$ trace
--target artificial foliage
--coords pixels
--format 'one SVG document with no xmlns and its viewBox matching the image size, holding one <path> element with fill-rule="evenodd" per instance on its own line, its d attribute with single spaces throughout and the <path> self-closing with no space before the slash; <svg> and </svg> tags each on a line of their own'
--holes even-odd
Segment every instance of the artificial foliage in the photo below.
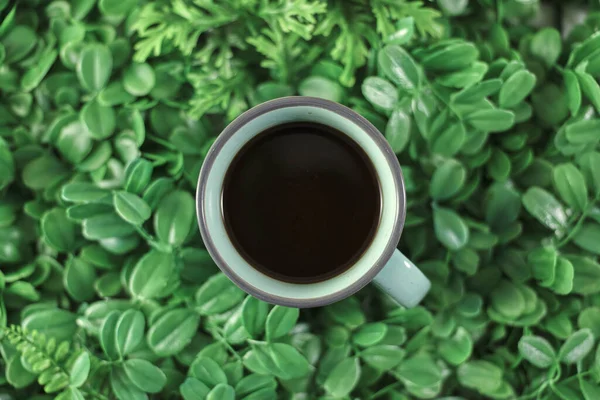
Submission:
<svg viewBox="0 0 600 400">
<path fill-rule="evenodd" d="M 157 399 L 257 400 L 410 399 L 497 399 L 600 400 L 600 84 L 600 15 L 596 1 L 480 0 L 54 0 L 1 1 L 0 8 L 0 395 L 1 399 L 120 400 Z M 420 307 L 402 309 L 373 287 L 325 308 L 302 310 L 269 305 L 243 293 L 220 272 L 204 248 L 196 224 L 194 191 L 202 161 L 218 133 L 241 112 L 266 100 L 294 94 L 322 97 L 348 105 L 369 119 L 386 137 L 403 166 L 408 212 L 400 247 L 434 283 Z"/>
</svg>

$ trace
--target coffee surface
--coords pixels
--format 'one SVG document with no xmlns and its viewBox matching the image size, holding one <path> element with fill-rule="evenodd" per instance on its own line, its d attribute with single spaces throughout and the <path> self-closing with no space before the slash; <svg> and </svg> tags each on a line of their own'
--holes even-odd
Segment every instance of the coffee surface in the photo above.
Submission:
<svg viewBox="0 0 600 400">
<path fill-rule="evenodd" d="M 229 235 L 240 254 L 255 268 L 272 277 L 284 281 L 298 283 L 310 283 L 325 280 L 344 271 L 354 264 L 369 246 L 379 221 L 381 203 L 379 187 L 373 165 L 358 145 L 341 132 L 320 124 L 306 122 L 281 125 L 262 132 L 242 148 L 227 171 L 222 195 L 224 218 Z"/>
</svg>

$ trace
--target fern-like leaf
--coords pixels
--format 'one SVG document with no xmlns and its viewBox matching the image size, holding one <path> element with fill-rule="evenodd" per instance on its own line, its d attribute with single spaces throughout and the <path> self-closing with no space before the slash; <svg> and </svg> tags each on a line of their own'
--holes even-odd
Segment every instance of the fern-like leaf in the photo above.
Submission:
<svg viewBox="0 0 600 400">
<path fill-rule="evenodd" d="M 21 361 L 26 369 L 37 376 L 38 383 L 43 386 L 46 393 L 54 393 L 65 389 L 69 384 L 69 366 L 77 354 L 71 351 L 69 342 L 64 341 L 57 345 L 56 340 L 34 330 L 29 332 L 21 327 L 13 325 L 5 330 L 5 336 L 2 340 L 6 340 L 11 344 L 21 353 Z"/>
<path fill-rule="evenodd" d="M 320 14 L 327 12 L 327 7 L 326 3 L 320 0 L 311 1 L 309 0 L 278 0 L 276 1 L 262 0 L 258 14 L 259 17 L 265 20 L 274 28 L 278 28 L 284 33 L 294 33 L 306 40 L 310 39 L 312 35 L 312 31 L 317 20 L 316 17 Z"/>
<path fill-rule="evenodd" d="M 190 55 L 196 47 L 200 36 L 204 33 L 232 22 L 236 20 L 239 16 L 234 8 L 230 8 L 225 4 L 216 4 L 210 0 L 173 0 L 168 2 L 162 1 L 154 1 L 147 4 L 142 8 L 138 17 L 132 28 L 137 32 L 140 39 L 135 46 L 136 53 L 134 57 L 136 61 L 142 62 L 152 55 L 157 56 L 164 53 L 163 46 L 172 45 L 185 55 Z"/>
</svg>

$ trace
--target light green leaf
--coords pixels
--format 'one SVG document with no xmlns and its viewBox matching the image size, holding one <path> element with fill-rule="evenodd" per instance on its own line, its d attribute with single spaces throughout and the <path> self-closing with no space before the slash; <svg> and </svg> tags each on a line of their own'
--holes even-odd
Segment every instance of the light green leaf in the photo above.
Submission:
<svg viewBox="0 0 600 400">
<path fill-rule="evenodd" d="M 446 247 L 451 250 L 455 251 L 459 250 L 466 245 L 469 239 L 469 229 L 461 217 L 456 213 L 450 209 L 434 206 L 433 210 L 434 228 L 435 234 L 438 240 Z"/>
<path fill-rule="evenodd" d="M 378 109 L 387 112 L 393 111 L 398 101 L 398 90 L 388 81 L 379 77 L 367 77 L 362 85 L 362 93 L 365 98 Z"/>
<path fill-rule="evenodd" d="M 227 377 L 219 365 L 212 359 L 204 357 L 197 357 L 191 365 L 189 371 L 190 375 L 194 377 L 206 385 L 210 388 L 213 388 L 219 384 L 223 383 L 227 383 Z"/>
<path fill-rule="evenodd" d="M 193 198 L 188 192 L 180 191 L 175 191 L 166 196 L 160 203 L 154 217 L 154 225 L 155 231 L 159 239 L 163 242 L 173 246 L 178 246 L 182 245 L 193 227 L 195 228 L 195 203 Z"/>
<path fill-rule="evenodd" d="M 159 251 L 153 249 L 144 255 L 138 262 L 133 269 L 129 282 L 129 290 L 133 296 L 141 298 L 148 299 L 156 297 L 166 285 L 174 269 L 174 258 L 172 254 Z"/>
<path fill-rule="evenodd" d="M 123 367 L 127 376 L 136 387 L 144 392 L 155 393 L 160 392 L 166 383 L 167 378 L 163 371 L 148 361 L 143 359 L 129 359 L 124 362 Z"/>
<path fill-rule="evenodd" d="M 118 215 L 124 220 L 134 225 L 140 225 L 150 218 L 152 211 L 146 202 L 137 195 L 123 191 L 118 191 L 113 193 L 113 204 Z"/>
<path fill-rule="evenodd" d="M 358 383 L 361 373 L 361 367 L 358 358 L 346 358 L 337 364 L 332 370 L 324 384 L 324 388 L 331 396 L 338 398 L 346 396 L 352 392 Z"/>
<path fill-rule="evenodd" d="M 503 108 L 511 108 L 522 102 L 532 91 L 536 83 L 536 76 L 532 73 L 526 70 L 520 70 L 505 81 L 500 91 L 499 98 L 499 105 Z"/>
<path fill-rule="evenodd" d="M 575 364 L 585 358 L 592 350 L 594 343 L 594 337 L 592 332 L 590 329 L 584 328 L 572 334 L 561 347 L 558 354 L 560 361 L 566 364 Z"/>
<path fill-rule="evenodd" d="M 531 54 L 542 60 L 549 67 L 555 64 L 561 54 L 562 46 L 562 41 L 560 33 L 556 29 L 548 27 L 540 30 L 532 37 L 530 44 L 530 48 Z"/>
<path fill-rule="evenodd" d="M 80 387 L 84 384 L 88 377 L 90 370 L 90 357 L 88 351 L 82 351 L 77 357 L 71 366 L 69 372 L 70 386 L 76 388 Z"/>
<path fill-rule="evenodd" d="M 208 315 L 219 314 L 232 308 L 244 299 L 245 293 L 236 286 L 226 275 L 220 273 L 213 276 L 199 288 L 195 295 L 196 309 L 201 315 Z"/>
<path fill-rule="evenodd" d="M 489 109 L 485 110 L 481 110 L 473 112 L 466 116 L 465 121 L 476 129 L 486 132 L 502 132 L 511 129 L 515 122 L 515 115 L 512 111 L 496 109 Z"/>
<path fill-rule="evenodd" d="M 556 189 L 563 201 L 564 201 L 571 207 L 578 211 L 583 211 L 586 207 L 588 203 L 587 190 L 587 186 L 583 174 L 571 163 L 565 163 L 554 166 L 553 173 L 553 181 Z"/>
<path fill-rule="evenodd" d="M 299 309 L 295 308 L 290 308 L 277 305 L 269 313 L 266 322 L 266 335 L 267 341 L 272 341 L 287 334 L 296 324 L 299 316 Z"/>
<path fill-rule="evenodd" d="M 590 144 L 597 143 L 600 139 L 598 132 L 600 129 L 600 119 L 586 119 L 566 125 L 566 137 L 569 142 L 575 144 Z"/>
<path fill-rule="evenodd" d="M 112 55 L 109 49 L 105 45 L 94 43 L 86 46 L 81 52 L 77 66 L 77 76 L 82 86 L 91 91 L 97 91 L 103 88 L 106 84 L 112 72 Z"/>
<path fill-rule="evenodd" d="M 365 348 L 360 354 L 360 358 L 367 364 L 376 369 L 383 371 L 388 371 L 400 364 L 406 352 L 398 346 L 385 344 L 381 344 Z"/>
<path fill-rule="evenodd" d="M 430 188 L 430 194 L 433 199 L 437 201 L 449 199 L 461 190 L 465 182 L 467 172 L 463 165 L 455 159 L 448 159 L 443 162 L 435 171 L 431 179 Z"/>
<path fill-rule="evenodd" d="M 161 357 L 166 357 L 174 355 L 183 350 L 192 340 L 197 333 L 200 322 L 200 316 L 190 310 L 183 308 L 179 308 L 168 311 L 152 324 L 148 332 L 147 339 L 148 347 L 157 355 Z"/>
<path fill-rule="evenodd" d="M 458 379 L 461 385 L 467 388 L 478 390 L 478 391 L 488 393 L 500 389 L 502 382 L 502 370 L 495 365 L 487 361 L 479 360 L 471 361 L 461 365 L 458 369 L 457 372 Z"/>
<path fill-rule="evenodd" d="M 420 87 L 420 82 L 421 76 L 418 66 L 409 54 L 399 46 L 393 45 L 387 45 L 378 53 L 378 64 L 383 74 L 400 88 L 410 92 Z"/>
<path fill-rule="evenodd" d="M 527 190 L 522 199 L 525 209 L 540 222 L 547 227 L 553 230 L 561 230 L 565 228 L 567 221 L 567 216 L 564 208 L 552 194 L 541 188 L 537 187 L 532 187 Z"/>
<path fill-rule="evenodd" d="M 144 336 L 145 322 L 144 315 L 139 311 L 131 309 L 122 313 L 117 322 L 115 329 L 115 344 L 117 352 L 122 358 L 132 352 L 140 343 Z"/>
<path fill-rule="evenodd" d="M 544 338 L 536 336 L 524 336 L 519 340 L 518 347 L 520 355 L 538 368 L 548 368 L 557 362 L 556 353 L 551 344 Z"/>
<path fill-rule="evenodd" d="M 269 311 L 269 305 L 266 303 L 252 296 L 247 296 L 242 305 L 242 319 L 244 327 L 251 337 L 258 338 L 264 331 L 265 325 Z"/>
<path fill-rule="evenodd" d="M 378 322 L 380 323 L 372 323 L 366 324 L 361 327 L 353 334 L 352 338 L 353 342 L 359 346 L 363 347 L 367 347 L 372 346 L 377 344 L 384 339 L 387 332 L 387 325 L 384 323 Z"/>
</svg>

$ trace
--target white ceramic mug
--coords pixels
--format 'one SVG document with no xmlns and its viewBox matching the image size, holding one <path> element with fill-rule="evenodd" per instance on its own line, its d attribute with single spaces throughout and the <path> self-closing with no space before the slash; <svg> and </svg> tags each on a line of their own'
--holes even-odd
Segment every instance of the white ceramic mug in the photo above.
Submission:
<svg viewBox="0 0 600 400">
<path fill-rule="evenodd" d="M 307 97 L 286 97 L 264 103 L 253 108 L 234 120 L 219 136 L 208 153 L 201 169 L 197 190 L 197 214 L 201 234 L 207 249 L 219 268 L 235 283 L 246 292 L 269 303 L 299 308 L 322 306 L 338 301 L 353 294 L 372 281 L 404 307 L 413 307 L 421 301 L 431 286 L 430 282 L 417 267 L 396 248 L 399 241 L 404 223 L 406 211 L 405 189 L 401 169 L 397 158 L 381 133 L 367 120 L 347 107 L 322 99 Z M 379 225 L 368 248 L 354 264 L 343 272 L 326 280 L 314 283 L 292 283 L 280 281 L 264 274 L 252 266 L 239 254 L 228 235 L 223 218 L 222 195 L 225 175 L 233 159 L 246 143 L 265 130 L 277 125 L 299 121 L 321 123 L 344 133 L 361 147 L 370 159 L 377 173 L 382 200 Z"/>
</svg>

